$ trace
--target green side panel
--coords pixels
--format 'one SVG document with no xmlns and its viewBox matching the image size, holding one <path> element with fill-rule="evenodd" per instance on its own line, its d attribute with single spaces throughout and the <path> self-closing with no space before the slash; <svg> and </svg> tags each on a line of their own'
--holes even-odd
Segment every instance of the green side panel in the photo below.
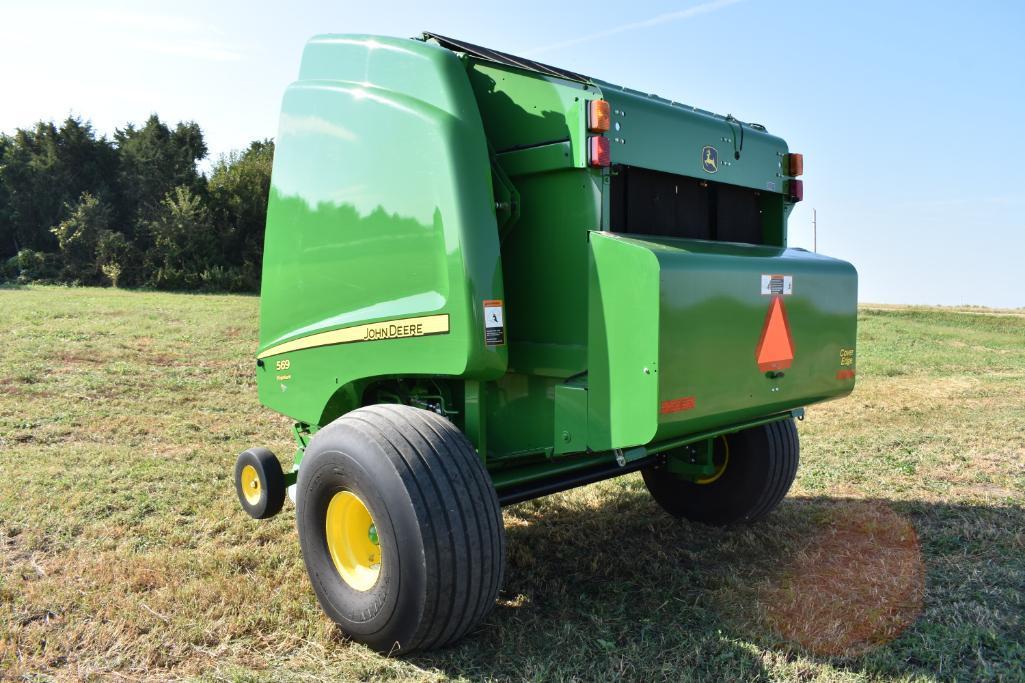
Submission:
<svg viewBox="0 0 1025 683">
<path fill-rule="evenodd" d="M 503 153 L 497 156 L 500 165 L 508 176 L 519 176 L 574 167 L 572 147 L 571 142 L 563 141 Z"/>
<path fill-rule="evenodd" d="M 560 380 L 550 377 L 510 372 L 495 382 L 488 382 L 487 409 L 487 457 L 489 462 L 531 454 L 551 453 L 553 445 L 554 420 L 553 397 Z"/>
<path fill-rule="evenodd" d="M 659 262 L 653 252 L 643 244 L 604 233 L 592 232 L 590 238 L 590 261 L 588 295 L 588 408 L 589 416 L 588 437 L 590 449 L 597 451 L 646 444 L 655 437 L 659 375 Z"/>
<path fill-rule="evenodd" d="M 466 66 L 495 160 L 519 195 L 519 215 L 502 234 L 501 243 L 509 343 L 509 373 L 495 382 L 489 382 L 486 404 L 488 462 L 498 462 L 532 454 L 554 454 L 555 398 L 564 379 L 587 371 L 587 280 L 589 252 L 586 235 L 601 225 L 602 172 L 585 166 L 584 102 L 601 96 L 596 87 L 469 58 Z M 573 450 L 581 450 L 575 439 L 585 439 L 585 431 L 574 427 Z"/>
<path fill-rule="evenodd" d="M 746 124 L 741 138 L 739 122 L 695 108 L 599 81 L 603 97 L 609 102 L 612 113 L 612 129 L 607 135 L 610 139 L 611 163 L 635 166 L 778 193 L 785 190 L 781 163 L 788 146 L 782 139 Z M 709 173 L 704 163 L 706 145 L 716 150 L 715 171 Z"/>
<path fill-rule="evenodd" d="M 556 386 L 554 390 L 555 415 L 554 434 L 554 453 L 558 455 L 584 451 L 588 444 L 588 394 L 585 381 L 577 384 L 564 384 Z"/>
<path fill-rule="evenodd" d="M 438 374 L 485 380 L 501 377 L 507 366 L 507 347 L 485 345 L 482 301 L 504 296 L 487 141 L 465 67 L 453 52 L 417 41 L 363 36 L 323 36 L 311 39 L 304 52 L 299 80 L 291 85 L 284 96 L 272 178 L 265 246 L 259 349 L 265 364 L 256 371 L 262 403 L 295 419 L 318 425 L 334 393 L 357 379 L 391 375 Z M 447 314 L 448 331 L 431 335 L 341 343 L 274 354 L 279 345 L 360 325 Z"/>
<path fill-rule="evenodd" d="M 853 389 L 857 307 L 857 273 L 849 263 L 800 250 L 691 240 L 616 238 L 621 242 L 649 253 L 656 264 L 644 266 L 658 271 L 658 323 L 647 328 L 658 341 L 658 430 L 654 440 L 662 441 L 847 395 Z M 792 358 L 780 369 L 768 372 L 759 365 L 757 353 L 769 321 L 774 294 L 763 293 L 763 275 L 778 275 L 790 278 L 790 292 L 779 296 L 789 329 Z"/>
<path fill-rule="evenodd" d="M 488 138 L 497 153 L 560 141 L 570 141 L 573 149 L 574 166 L 586 166 L 584 135 L 585 100 L 601 98 L 600 90 L 595 86 L 521 70 L 512 67 L 471 59 L 469 63 L 470 80 L 478 102 Z"/>
<path fill-rule="evenodd" d="M 509 366 L 514 371 L 564 378 L 586 370 L 587 314 L 588 231 L 594 229 L 600 220 L 601 175 L 596 170 L 574 168 L 512 177 L 522 201 L 520 217 L 502 242 L 503 271 L 507 282 L 507 316 L 509 335 Z"/>
</svg>

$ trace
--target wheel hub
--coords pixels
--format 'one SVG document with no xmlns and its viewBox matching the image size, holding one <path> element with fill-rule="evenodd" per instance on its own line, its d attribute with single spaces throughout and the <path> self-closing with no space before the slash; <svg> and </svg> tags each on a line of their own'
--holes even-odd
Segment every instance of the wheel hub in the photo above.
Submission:
<svg viewBox="0 0 1025 683">
<path fill-rule="evenodd" d="M 720 436 L 717 442 L 721 443 L 721 447 L 713 449 L 713 463 L 715 467 L 715 471 L 710 475 L 706 477 L 695 479 L 695 483 L 702 485 L 706 485 L 711 484 L 718 480 L 724 473 L 729 463 L 729 445 L 725 436 Z"/>
<path fill-rule="evenodd" d="M 251 465 L 245 465 L 242 469 L 240 476 L 243 494 L 247 502 L 251 505 L 255 505 L 259 503 L 262 494 L 262 490 L 259 476 L 255 468 Z"/>
<path fill-rule="evenodd" d="M 325 529 L 327 546 L 333 563 L 341 578 L 352 588 L 359 591 L 368 591 L 376 584 L 380 574 L 381 552 L 377 527 L 365 503 L 355 494 L 350 491 L 339 491 L 332 496 L 327 508 Z"/>
</svg>

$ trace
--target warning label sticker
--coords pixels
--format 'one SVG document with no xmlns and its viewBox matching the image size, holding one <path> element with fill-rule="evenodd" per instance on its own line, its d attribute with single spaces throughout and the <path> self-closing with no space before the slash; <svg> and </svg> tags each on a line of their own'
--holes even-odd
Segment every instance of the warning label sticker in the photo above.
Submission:
<svg viewBox="0 0 1025 683">
<path fill-rule="evenodd" d="M 696 405 L 696 401 L 694 396 L 689 396 L 668 400 L 660 402 L 660 408 L 659 412 L 664 415 L 682 411 L 686 411 L 694 409 Z"/>
<path fill-rule="evenodd" d="M 793 276 L 789 275 L 775 274 L 761 274 L 761 295 L 791 295 L 793 292 Z"/>
<path fill-rule="evenodd" d="M 504 309 L 502 300 L 486 300 L 483 302 L 485 326 L 485 339 L 486 345 L 505 345 Z"/>
</svg>

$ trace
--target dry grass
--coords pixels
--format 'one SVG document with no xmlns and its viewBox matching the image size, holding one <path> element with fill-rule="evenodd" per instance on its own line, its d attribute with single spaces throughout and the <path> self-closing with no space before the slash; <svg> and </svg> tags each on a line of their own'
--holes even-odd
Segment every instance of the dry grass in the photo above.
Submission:
<svg viewBox="0 0 1025 683">
<path fill-rule="evenodd" d="M 812 407 L 801 429 L 803 464 L 792 494 L 767 521 L 722 531 L 670 520 L 652 503 L 636 475 L 516 506 L 505 511 L 509 543 L 507 580 L 499 604 L 483 626 L 455 648 L 400 660 L 386 659 L 343 641 L 319 610 L 303 572 L 291 510 L 268 522 L 252 522 L 237 508 L 229 473 L 236 453 L 251 444 L 268 445 L 287 461 L 291 447 L 287 421 L 258 407 L 250 373 L 258 300 L 248 297 L 168 295 L 85 289 L 27 288 L 0 292 L 0 679 L 409 680 L 1023 680 L 1025 667 L 1025 318 L 982 311 L 875 307 L 862 312 L 857 391 L 848 400 Z"/>
<path fill-rule="evenodd" d="M 892 641 L 917 620 L 922 610 L 925 574 L 920 545 L 913 524 L 880 501 L 865 501 L 846 504 L 832 511 L 777 575 L 766 578 L 760 587 L 759 602 L 763 622 L 784 639 L 798 644 L 817 655 L 853 657 Z"/>
</svg>

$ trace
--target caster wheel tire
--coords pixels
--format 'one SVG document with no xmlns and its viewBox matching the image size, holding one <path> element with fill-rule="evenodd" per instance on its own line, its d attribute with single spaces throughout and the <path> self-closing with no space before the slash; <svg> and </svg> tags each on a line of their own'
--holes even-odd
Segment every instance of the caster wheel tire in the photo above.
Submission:
<svg viewBox="0 0 1025 683">
<path fill-rule="evenodd" d="M 723 525 L 740 522 L 752 522 L 765 516 L 778 506 L 792 485 L 799 465 L 799 443 L 796 425 L 792 419 L 786 419 L 723 436 L 714 440 L 713 462 L 717 471 L 706 477 L 690 480 L 672 473 L 666 465 L 644 470 L 642 476 L 649 491 L 660 506 L 672 515 L 711 525 Z"/>
<path fill-rule="evenodd" d="M 297 525 L 306 569 L 321 607 L 349 638 L 385 654 L 402 654 L 445 646 L 459 639 L 482 620 L 496 600 L 504 569 L 504 533 L 499 503 L 487 472 L 469 441 L 451 422 L 435 413 L 402 405 L 374 405 L 351 411 L 315 434 L 305 452 L 297 480 Z"/>
<path fill-rule="evenodd" d="M 284 476 L 279 462 L 272 452 L 265 448 L 251 448 L 240 454 L 236 461 L 234 472 L 234 481 L 237 494 L 242 507 L 254 519 L 266 519 L 278 513 L 282 508 L 286 492 Z"/>
</svg>

